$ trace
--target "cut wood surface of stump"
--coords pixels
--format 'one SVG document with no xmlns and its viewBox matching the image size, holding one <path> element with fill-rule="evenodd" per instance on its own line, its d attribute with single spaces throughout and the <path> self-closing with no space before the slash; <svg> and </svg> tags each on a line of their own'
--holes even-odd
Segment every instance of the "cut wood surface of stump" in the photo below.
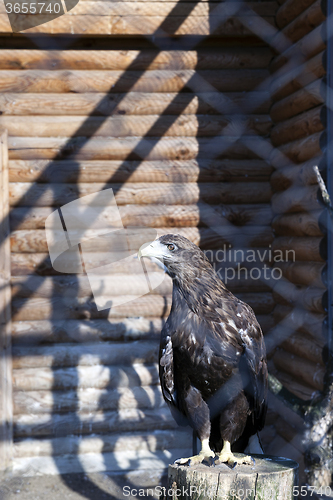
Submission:
<svg viewBox="0 0 333 500">
<path fill-rule="evenodd" d="M 168 475 L 168 485 L 166 499 L 189 500 L 203 500 L 207 499 L 216 500 L 292 500 L 297 497 L 298 481 L 298 465 L 295 461 L 285 458 L 259 455 L 254 457 L 256 462 L 255 466 L 237 465 L 233 470 L 225 464 L 219 464 L 214 467 L 203 464 L 192 466 L 185 466 L 174 464 L 169 466 Z"/>
</svg>

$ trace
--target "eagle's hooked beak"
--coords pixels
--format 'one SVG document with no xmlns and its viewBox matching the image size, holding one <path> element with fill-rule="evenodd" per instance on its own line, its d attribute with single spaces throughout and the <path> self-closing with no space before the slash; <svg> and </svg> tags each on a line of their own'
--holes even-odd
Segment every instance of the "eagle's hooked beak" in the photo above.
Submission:
<svg viewBox="0 0 333 500">
<path fill-rule="evenodd" d="M 155 241 L 148 243 L 143 244 L 140 248 L 138 254 L 138 258 L 140 259 L 143 257 L 148 257 L 166 272 L 166 268 L 164 264 L 165 252 L 165 245 L 161 244 L 159 240 L 155 240 Z"/>
<path fill-rule="evenodd" d="M 146 257 L 163 259 L 165 250 L 163 245 L 157 240 L 148 243 L 144 243 L 140 248 L 138 254 L 139 259 L 143 258 L 141 257 Z"/>
</svg>

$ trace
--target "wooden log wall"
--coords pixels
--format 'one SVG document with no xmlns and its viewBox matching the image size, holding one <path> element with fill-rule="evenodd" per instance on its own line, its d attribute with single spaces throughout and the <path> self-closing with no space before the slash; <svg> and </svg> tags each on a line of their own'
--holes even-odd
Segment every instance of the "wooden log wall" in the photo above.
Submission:
<svg viewBox="0 0 333 500">
<path fill-rule="evenodd" d="M 112 186 L 124 225 L 143 225 L 156 228 L 159 234 L 181 233 L 203 248 L 219 272 L 243 264 L 244 270 L 226 283 L 229 289 L 253 307 L 265 332 L 273 327 L 274 297 L 268 284 L 249 272 L 256 267 L 262 268 L 273 242 L 270 176 L 273 170 L 267 159 L 262 159 L 253 146 L 269 135 L 272 124 L 270 116 L 269 67 L 273 54 L 269 47 L 253 35 L 251 12 L 264 18 L 265 26 L 273 27 L 277 2 L 248 2 L 241 20 L 230 19 L 215 33 L 225 36 L 198 49 L 177 50 L 137 49 L 135 43 L 127 50 L 63 50 L 55 51 L 12 49 L 3 50 L 0 62 L 0 126 L 7 128 L 9 136 L 10 216 L 11 236 L 14 441 L 16 460 L 21 463 L 34 455 L 36 460 L 51 455 L 109 452 L 113 470 L 124 468 L 130 455 L 137 469 L 139 455 L 152 469 L 173 460 L 163 451 L 169 449 L 175 457 L 191 446 L 191 438 L 178 430 L 163 400 L 159 386 L 157 364 L 159 334 L 171 305 L 171 284 L 167 280 L 151 295 L 141 297 L 111 310 L 97 311 L 86 276 L 60 274 L 52 268 L 47 249 L 44 227 L 46 217 L 58 207 L 83 196 Z M 149 2 L 103 3 L 95 18 L 98 34 L 116 33 L 129 34 L 151 33 L 146 26 L 135 23 L 137 31 L 130 32 L 128 18 L 121 16 L 125 7 L 128 15 L 144 16 L 152 30 L 175 5 Z M 176 11 L 205 34 L 208 28 L 202 21 L 209 3 L 179 2 Z M 125 278 L 131 267 L 120 262 L 113 277 L 115 294 L 126 296 L 132 293 Z M 79 15 L 69 19 L 75 34 L 83 16 L 88 20 L 89 2 L 83 2 Z M 44 32 L 61 33 L 65 25 L 56 20 L 43 26 Z M 245 261 L 249 249 L 255 256 L 255 262 Z M 197 33 L 179 22 L 182 31 Z M 219 3 L 223 16 L 228 3 Z M 239 255 L 227 254 L 230 249 L 239 249 Z M 166 32 L 174 26 L 175 20 L 172 16 Z"/>
<path fill-rule="evenodd" d="M 271 63 L 272 79 L 272 104 L 270 115 L 274 123 L 270 135 L 274 150 L 270 157 L 275 170 L 271 177 L 272 197 L 271 205 L 274 215 L 272 226 L 275 234 L 273 248 L 281 250 L 285 256 L 291 249 L 287 262 L 277 263 L 273 266 L 281 269 L 282 277 L 273 287 L 275 327 L 267 337 L 268 348 L 272 357 L 270 369 L 288 390 L 303 400 L 311 400 L 323 390 L 325 371 L 325 345 L 327 341 L 325 323 L 327 307 L 326 274 L 327 243 L 325 236 L 326 216 L 318 196 L 319 190 L 313 166 L 318 165 L 324 176 L 326 167 L 325 156 L 326 103 L 325 80 L 325 21 L 324 2 L 285 0 L 278 9 L 276 19 L 280 32 L 275 40 L 278 53 Z M 269 446 L 267 451 L 277 453 L 279 449 L 289 450 L 287 456 L 298 457 L 304 471 L 304 447 L 300 441 L 305 428 L 301 425 L 290 426 L 289 418 L 282 415 L 276 422 L 276 436 Z"/>
</svg>

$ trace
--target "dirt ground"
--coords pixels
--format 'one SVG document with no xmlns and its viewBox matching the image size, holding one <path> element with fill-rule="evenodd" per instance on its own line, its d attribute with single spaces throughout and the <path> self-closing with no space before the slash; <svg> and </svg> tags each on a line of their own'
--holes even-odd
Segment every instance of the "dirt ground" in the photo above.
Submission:
<svg viewBox="0 0 333 500">
<path fill-rule="evenodd" d="M 3 474 L 0 481 L 0 500 L 81 500 L 85 499 L 94 500 L 114 500 L 130 498 L 161 498 L 162 485 L 166 486 L 166 476 L 161 476 L 161 472 L 138 471 L 125 475 L 117 475 L 105 473 L 79 474 L 49 475 L 30 477 L 24 477 L 16 475 L 12 473 Z"/>
</svg>

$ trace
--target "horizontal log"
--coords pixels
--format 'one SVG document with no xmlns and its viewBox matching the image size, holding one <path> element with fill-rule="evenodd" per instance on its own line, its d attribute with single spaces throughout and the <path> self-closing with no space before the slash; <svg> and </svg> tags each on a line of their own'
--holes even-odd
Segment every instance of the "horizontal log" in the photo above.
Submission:
<svg viewBox="0 0 333 500">
<path fill-rule="evenodd" d="M 293 261 L 297 260 L 302 261 L 309 261 L 322 262 L 327 260 L 321 256 L 323 253 L 326 245 L 325 240 L 321 237 L 285 237 L 283 236 L 275 238 L 272 244 L 272 250 L 276 252 L 280 252 L 285 260 L 289 261 Z"/>
<path fill-rule="evenodd" d="M 231 223 L 238 226 L 257 225 L 268 225 L 272 222 L 273 215 L 269 204 L 209 206 L 203 203 L 199 203 L 196 205 L 175 205 L 171 206 L 165 205 L 133 205 L 119 206 L 119 213 L 124 226 L 165 227 L 186 227 L 217 226 L 223 225 L 227 226 Z M 10 216 L 10 226 L 12 230 L 33 229 L 45 229 L 45 219 L 53 212 L 53 207 L 17 207 L 11 209 Z M 105 217 L 105 222 L 111 224 L 111 219 L 109 220 Z M 107 217 L 107 210 L 103 211 Z"/>
<path fill-rule="evenodd" d="M 0 70 L 109 70 L 113 71 L 124 70 L 148 71 L 153 70 L 180 70 L 187 69 L 191 70 L 261 68 L 266 69 L 272 57 L 272 51 L 267 47 L 226 47 L 222 50 L 209 50 L 205 49 L 182 51 L 175 50 L 161 51 L 149 49 L 143 50 L 79 50 L 54 50 L 51 54 L 46 50 L 24 50 L 3 49 L 0 64 Z M 152 15 L 153 9 L 169 9 L 177 5 L 177 9 L 194 7 L 194 4 L 174 3 L 170 2 L 162 4 L 142 3 L 134 2 L 132 8 L 136 9 L 145 8 L 145 15 Z M 102 6 L 115 9 L 120 7 L 126 10 L 125 15 L 129 13 L 131 3 L 127 2 L 122 4 L 115 2 L 93 2 L 94 9 Z M 192 16 L 200 9 L 208 11 L 209 3 L 199 2 L 191 12 Z M 84 7 L 91 2 L 81 2 L 75 9 Z M 253 5 L 259 7 L 264 3 L 257 3 Z"/>
<path fill-rule="evenodd" d="M 315 339 L 324 339 L 324 327 L 323 323 L 325 318 L 325 314 L 318 314 L 307 311 L 301 308 L 295 308 L 288 306 L 276 305 L 273 315 L 276 324 L 281 324 L 282 328 L 288 328 L 289 331 L 287 337 L 291 334 L 297 331 L 304 333 Z M 281 342 L 283 337 L 280 338 Z"/>
<path fill-rule="evenodd" d="M 268 113 L 271 103 L 269 93 L 265 91 L 253 91 L 250 96 L 241 92 L 227 92 L 222 95 L 213 88 L 211 92 L 179 93 L 156 93 L 130 92 L 126 94 L 94 93 L 68 94 L 35 94 L 5 93 L 0 96 L 0 110 L 3 115 L 15 115 L 28 116 L 33 115 L 60 116 L 77 115 L 75 116 L 147 115 L 168 113 L 168 115 L 219 114 L 235 113 L 241 109 L 250 113 Z"/>
<path fill-rule="evenodd" d="M 76 277 L 64 275 L 50 277 L 34 276 L 24 277 L 16 276 L 12 276 L 11 281 L 12 289 L 12 297 L 39 298 L 54 298 L 63 295 L 67 297 L 88 297 L 91 293 L 91 287 L 87 276 L 77 275 Z M 129 273 L 121 274 L 111 273 L 108 279 L 109 283 L 104 283 L 103 294 L 116 296 L 125 295 L 144 295 L 146 292 L 146 287 L 142 281 L 142 276 Z M 228 289 L 235 293 L 245 291 L 261 292 L 270 290 L 268 284 L 251 278 L 245 281 L 240 278 L 232 280 L 228 280 Z M 170 278 L 165 276 L 164 281 L 156 288 L 151 292 L 155 295 L 172 295 L 172 282 Z"/>
<path fill-rule="evenodd" d="M 319 25 L 325 21 L 326 17 L 323 8 L 323 4 L 322 0 L 317 0 L 311 3 L 308 8 L 302 9 L 297 17 L 281 30 L 272 41 L 275 49 L 279 52 L 285 51 L 291 44 L 296 42 L 301 39 Z M 291 12 L 288 8 L 286 2 L 287 11 Z M 296 2 L 300 6 L 300 2 Z"/>
<path fill-rule="evenodd" d="M 221 138 L 171 138 L 167 137 L 159 138 L 105 138 L 94 137 L 90 139 L 84 138 L 46 138 L 24 137 L 9 137 L 9 159 L 24 160 L 49 159 L 86 160 L 174 160 L 212 159 L 216 160 L 220 158 L 237 159 L 251 159 L 259 157 L 254 151 L 260 148 L 259 142 L 260 138 L 249 136 L 249 147 L 244 142 L 245 136 L 240 139 L 226 136 Z"/>
<path fill-rule="evenodd" d="M 286 0 L 279 8 L 276 14 L 276 23 L 278 28 L 282 29 L 286 26 L 305 10 L 312 4 L 314 3 L 314 0 Z"/>
<path fill-rule="evenodd" d="M 268 115 L 255 115 L 238 117 L 234 116 L 185 115 L 179 116 L 166 115 L 97 117 L 77 116 L 34 116 L 33 121 L 30 117 L 20 116 L 0 116 L 0 128 L 7 129 L 10 136 L 25 137 L 31 135 L 35 137 L 90 137 L 94 136 L 107 137 L 152 137 L 163 136 L 176 137 L 231 136 L 235 136 L 235 131 L 239 126 L 246 135 L 267 135 L 272 127 L 272 123 Z M 313 124 L 314 131 L 321 130 Z"/>
<path fill-rule="evenodd" d="M 325 264 L 312 262 L 308 263 L 304 262 L 280 262 L 276 265 L 282 272 L 284 278 L 291 283 L 297 285 L 310 286 L 320 288 L 324 287 L 325 272 L 326 272 Z"/>
<path fill-rule="evenodd" d="M 113 188 L 115 199 L 118 205 L 140 204 L 190 205 L 199 201 L 210 204 L 248 203 L 269 203 L 271 194 L 269 183 L 205 183 L 201 184 L 193 183 L 134 183 L 128 182 L 124 184 L 110 183 L 111 184 L 100 183 L 60 184 L 46 184 L 14 183 L 10 184 L 10 206 L 61 206 L 84 196 L 106 189 Z"/>
<path fill-rule="evenodd" d="M 153 35 L 160 32 L 164 34 L 177 36 L 184 35 L 197 35 L 206 36 L 211 35 L 227 37 L 249 37 L 255 32 L 254 26 L 259 24 L 262 36 L 270 36 L 272 31 L 271 27 L 274 23 L 274 16 L 264 16 L 265 23 L 260 22 L 257 15 L 247 16 L 236 15 L 226 18 L 220 5 L 214 11 L 214 23 L 209 15 L 193 16 L 191 14 L 174 16 L 157 16 L 127 15 L 123 16 L 115 15 L 94 15 L 94 11 L 86 15 L 78 15 L 74 12 L 70 12 L 62 19 L 56 18 L 50 21 L 50 16 L 42 14 L 24 16 L 25 21 L 44 23 L 27 30 L 27 33 L 46 33 L 55 35 L 59 34 L 86 35 L 125 35 L 129 36 L 138 35 Z M 7 14 L 0 14 L 0 31 L 6 33 L 11 32 Z M 20 24 L 21 18 L 16 25 L 17 31 L 25 30 L 27 24 Z M 247 21 L 248 27 L 242 22 L 243 18 Z"/>
<path fill-rule="evenodd" d="M 221 92 L 254 90 L 260 84 L 263 90 L 267 90 L 263 82 L 268 76 L 268 71 L 264 69 L 229 69 L 227 70 L 154 70 L 145 72 L 128 70 L 124 73 L 120 71 L 102 71 L 62 70 L 57 71 L 37 70 L 0 70 L 0 92 L 59 93 L 76 92 L 74 93 L 97 92 L 117 93 L 122 92 L 165 92 L 196 91 L 204 92 L 217 90 Z"/>
<path fill-rule="evenodd" d="M 295 333 L 281 344 L 281 347 L 286 351 L 293 354 L 317 364 L 324 366 L 323 355 L 324 342 L 319 339 L 308 338 L 301 333 Z"/>
<path fill-rule="evenodd" d="M 206 160 L 202 159 L 183 161 L 130 161 L 81 161 L 83 162 L 36 160 L 9 160 L 9 178 L 11 182 L 70 183 L 109 182 L 123 183 L 128 181 L 135 182 L 184 182 L 188 183 L 195 182 L 235 182 L 269 181 L 273 169 L 267 162 L 258 159 L 232 160 L 228 159 L 222 160 Z"/>
<path fill-rule="evenodd" d="M 299 62 L 308 60 L 326 48 L 326 30 L 325 23 L 322 23 L 311 31 L 297 42 L 293 44 L 286 50 L 282 53 L 276 56 L 271 63 L 270 68 L 273 73 L 293 59 L 294 60 Z"/>
<path fill-rule="evenodd" d="M 269 249 L 260 247 L 251 249 L 247 248 L 231 249 L 226 246 L 221 249 L 216 250 L 210 249 L 204 249 L 204 253 L 220 276 L 227 266 L 237 267 L 238 263 L 249 270 L 253 267 L 261 267 L 266 263 L 272 260 Z M 63 274 L 56 271 L 52 266 L 48 253 L 14 253 L 11 253 L 11 272 L 12 276 L 24 276 L 32 274 L 42 276 L 64 276 Z M 136 261 L 131 262 L 118 261 L 114 266 L 114 273 L 135 273 L 138 269 Z M 87 260 L 94 258 L 96 263 L 99 263 L 98 256 L 87 253 Z M 105 256 L 102 255 L 100 262 L 105 264 Z M 149 270 L 149 261 L 147 259 L 146 266 L 148 272 Z M 156 270 L 153 266 L 151 270 Z"/>
<path fill-rule="evenodd" d="M 320 392 L 297 381 L 296 381 L 294 377 L 282 371 L 278 371 L 276 375 L 279 380 L 288 390 L 301 399 L 306 401 L 311 400 L 315 397 L 320 395 Z"/>
<path fill-rule="evenodd" d="M 76 390 L 92 388 L 101 389 L 132 388 L 138 386 L 154 386 L 159 385 L 158 364 L 135 364 L 132 366 L 111 366 L 99 365 L 91 366 L 79 365 L 74 367 L 58 368 L 54 369 L 50 367 L 26 368 L 17 369 L 13 370 L 13 377 L 14 391 L 37 391 L 41 390 L 48 391 L 54 390 L 59 391 Z"/>
<path fill-rule="evenodd" d="M 302 113 L 278 124 L 272 128 L 270 136 L 273 145 L 277 146 L 288 143 L 288 142 L 297 140 L 315 133 L 323 131 L 326 127 L 327 119 L 327 108 L 324 106 L 318 106 L 318 107 Z"/>
<path fill-rule="evenodd" d="M 21 321 L 12 323 L 12 341 L 13 345 L 31 345 L 61 343 L 78 343 L 102 341 L 116 341 L 158 339 L 164 323 L 162 318 L 129 317 L 116 320 L 109 319 L 107 320 L 69 320 L 63 321 L 51 320 Z M 266 332 L 270 330 L 274 324 L 274 318 L 270 315 L 257 315 L 257 319 L 263 331 Z M 140 385 L 148 385 L 154 382 L 148 382 Z M 232 291 L 232 288 L 228 282 L 228 289 Z M 93 383 L 91 379 L 87 378 L 89 384 Z M 87 387 L 95 387 L 95 385 L 87 385 Z M 120 377 L 115 377 L 116 381 Z"/>
<path fill-rule="evenodd" d="M 275 425 L 276 427 L 277 433 L 298 450 L 304 453 L 305 450 L 303 434 L 297 426 L 290 425 L 287 421 L 280 416 L 276 421 Z"/>
<path fill-rule="evenodd" d="M 318 200 L 318 193 L 319 189 L 317 184 L 312 186 L 298 187 L 292 187 L 284 191 L 276 193 L 272 196 L 272 209 L 274 213 L 280 214 L 319 210 L 323 206 Z"/>
<path fill-rule="evenodd" d="M 324 59 L 325 61 L 325 52 L 321 52 L 302 64 L 295 66 L 295 61 L 293 60 L 277 71 L 272 82 L 271 87 L 272 97 L 275 102 L 280 100 L 291 94 L 292 94 L 318 79 L 323 77 L 326 73 Z"/>
<path fill-rule="evenodd" d="M 149 410 L 129 409 L 117 411 L 109 411 L 107 412 L 99 411 L 92 413 L 81 413 L 80 418 L 73 412 L 65 414 L 59 414 L 55 413 L 52 415 L 46 414 L 40 415 L 37 420 L 36 415 L 16 415 L 14 418 L 14 431 L 16 438 L 38 436 L 67 437 L 70 435 L 79 435 L 105 433 L 109 434 L 115 432 L 119 435 L 120 432 L 133 432 L 133 427 L 137 431 L 148 431 L 170 429 L 176 429 L 177 425 L 170 413 L 169 408 L 161 408 L 159 409 Z"/>
<path fill-rule="evenodd" d="M 39 298 L 25 299 L 23 298 L 13 299 L 12 303 L 13 313 L 12 317 L 13 321 L 45 320 L 51 317 L 56 320 L 67 319 L 101 319 L 131 317 L 164 317 L 169 314 L 171 305 L 171 297 L 167 296 L 163 297 L 159 296 L 145 296 L 130 301 L 109 310 L 97 311 L 95 303 L 90 300 L 84 299 L 69 299 L 65 297 L 61 297 L 52 299 Z M 238 298 L 249 304 L 254 310 L 256 314 L 268 314 L 274 309 L 274 301 L 270 292 L 262 292 L 258 293 L 237 293 Z"/>
<path fill-rule="evenodd" d="M 272 224 L 272 228 L 277 236 L 323 236 L 323 228 L 321 223 L 324 213 L 322 210 L 309 213 L 300 213 L 283 215 L 279 215 L 274 218 Z"/>
<path fill-rule="evenodd" d="M 302 383 L 320 391 L 323 391 L 323 382 L 325 374 L 325 368 L 321 366 L 303 359 L 287 352 L 281 349 L 275 352 L 273 360 L 275 365 L 278 370 L 283 371 L 292 376 Z"/>
<path fill-rule="evenodd" d="M 275 171 L 272 175 L 270 179 L 271 185 L 274 191 L 283 191 L 289 188 L 297 186 L 305 186 L 314 185 L 318 183 L 317 177 L 313 167 L 315 165 L 319 165 L 322 160 L 323 156 L 317 156 L 319 157 L 312 158 L 306 162 L 300 165 L 295 165 L 283 167 Z"/>
<path fill-rule="evenodd" d="M 114 1 L 116 2 L 98 0 L 94 2 L 87 0 L 76 6 L 74 11 L 69 11 L 67 15 L 78 16 L 90 15 L 97 16 L 120 16 L 124 17 L 131 16 L 142 16 L 147 17 L 164 16 L 168 18 L 177 17 L 185 17 L 189 16 L 196 17 L 214 16 L 214 15 L 230 17 L 234 15 L 236 10 L 236 16 L 239 17 L 251 15 L 255 12 L 259 15 L 265 17 L 270 17 L 274 16 L 276 9 L 276 2 L 265 2 L 262 4 L 255 2 L 248 4 L 246 9 L 242 2 L 236 2 L 232 5 L 226 2 L 220 4 L 204 2 L 197 3 L 193 2 L 179 3 L 172 1 L 166 2 L 160 6 L 156 1 L 132 2 Z M 0 10 L 1 13 L 6 12 L 4 5 Z M 38 14 L 35 15 L 38 20 Z"/>
<path fill-rule="evenodd" d="M 267 247 L 273 242 L 273 232 L 269 226 L 245 226 L 241 228 L 236 226 L 214 226 L 210 228 L 176 228 L 172 227 L 166 228 L 158 228 L 157 233 L 159 237 L 165 234 L 178 234 L 184 236 L 194 243 L 198 245 L 203 249 L 218 249 L 223 245 L 241 249 L 246 248 Z M 27 253 L 42 252 L 44 253 L 48 251 L 45 232 L 44 230 L 22 230 L 11 233 L 11 248 L 12 252 L 20 252 Z M 107 248 L 102 247 L 103 240 L 99 240 L 99 253 L 104 253 L 104 256 L 108 252 Z M 85 243 L 87 254 L 92 253 L 94 248 L 88 248 L 89 240 Z M 133 253 L 135 254 L 140 246 L 140 236 L 136 248 Z M 100 262 L 98 253 L 96 263 Z M 105 259 L 101 261 L 105 264 Z"/>
<path fill-rule="evenodd" d="M 306 287 L 286 282 L 281 280 L 276 283 L 273 290 L 273 296 L 276 303 L 296 307 L 301 307 L 312 312 L 324 314 L 325 310 L 324 296 L 325 288 Z"/>
<path fill-rule="evenodd" d="M 148 317 L 127 317 L 119 319 L 114 319 L 80 320 L 76 319 L 63 321 L 50 319 L 33 321 L 21 321 L 12 323 L 12 341 L 13 345 L 26 345 L 41 344 L 64 343 L 82 343 L 110 341 L 143 340 L 158 339 L 165 321 L 161 318 Z"/>
<path fill-rule="evenodd" d="M 29 413 L 34 414 L 52 413 L 74 412 L 94 412 L 98 410 L 110 411 L 120 409 L 155 409 L 165 405 L 160 387 L 146 387 L 119 388 L 110 390 L 90 388 L 78 391 L 74 390 L 58 391 L 47 391 L 43 390 L 35 391 L 15 391 L 13 395 L 13 408 L 14 414 L 25 414 Z"/>
<path fill-rule="evenodd" d="M 74 367 L 79 364 L 82 366 L 111 365 L 131 365 L 135 363 L 156 363 L 158 359 L 158 352 L 159 344 L 157 339 L 153 340 L 127 343 L 116 342 L 88 344 L 77 344 L 71 345 L 69 350 L 68 345 L 40 346 L 26 347 L 28 346 L 17 346 L 13 347 L 13 369 L 24 368 L 31 368 L 52 366 L 53 368 L 60 367 Z"/>
<path fill-rule="evenodd" d="M 73 455 L 92 453 L 112 453 L 140 451 L 153 452 L 160 450 L 178 448 L 188 448 L 189 442 L 189 434 L 187 430 L 157 430 L 153 432 L 129 433 L 123 433 L 120 437 L 118 433 L 95 436 L 69 436 L 61 438 L 39 439 L 30 438 L 16 441 L 14 445 L 15 454 L 15 458 L 44 456 L 48 457 L 52 456 Z"/>
<path fill-rule="evenodd" d="M 326 94 L 325 85 L 322 78 L 320 78 L 292 94 L 274 103 L 271 108 L 270 115 L 274 122 L 280 122 L 293 117 L 311 109 L 325 102 Z"/>
<path fill-rule="evenodd" d="M 297 140 L 281 146 L 273 150 L 270 157 L 270 161 L 275 168 L 281 168 L 290 165 L 290 160 L 295 163 L 303 163 L 312 158 L 317 157 L 323 153 L 322 144 L 326 139 L 324 133 L 319 132 L 308 137 Z"/>
</svg>

